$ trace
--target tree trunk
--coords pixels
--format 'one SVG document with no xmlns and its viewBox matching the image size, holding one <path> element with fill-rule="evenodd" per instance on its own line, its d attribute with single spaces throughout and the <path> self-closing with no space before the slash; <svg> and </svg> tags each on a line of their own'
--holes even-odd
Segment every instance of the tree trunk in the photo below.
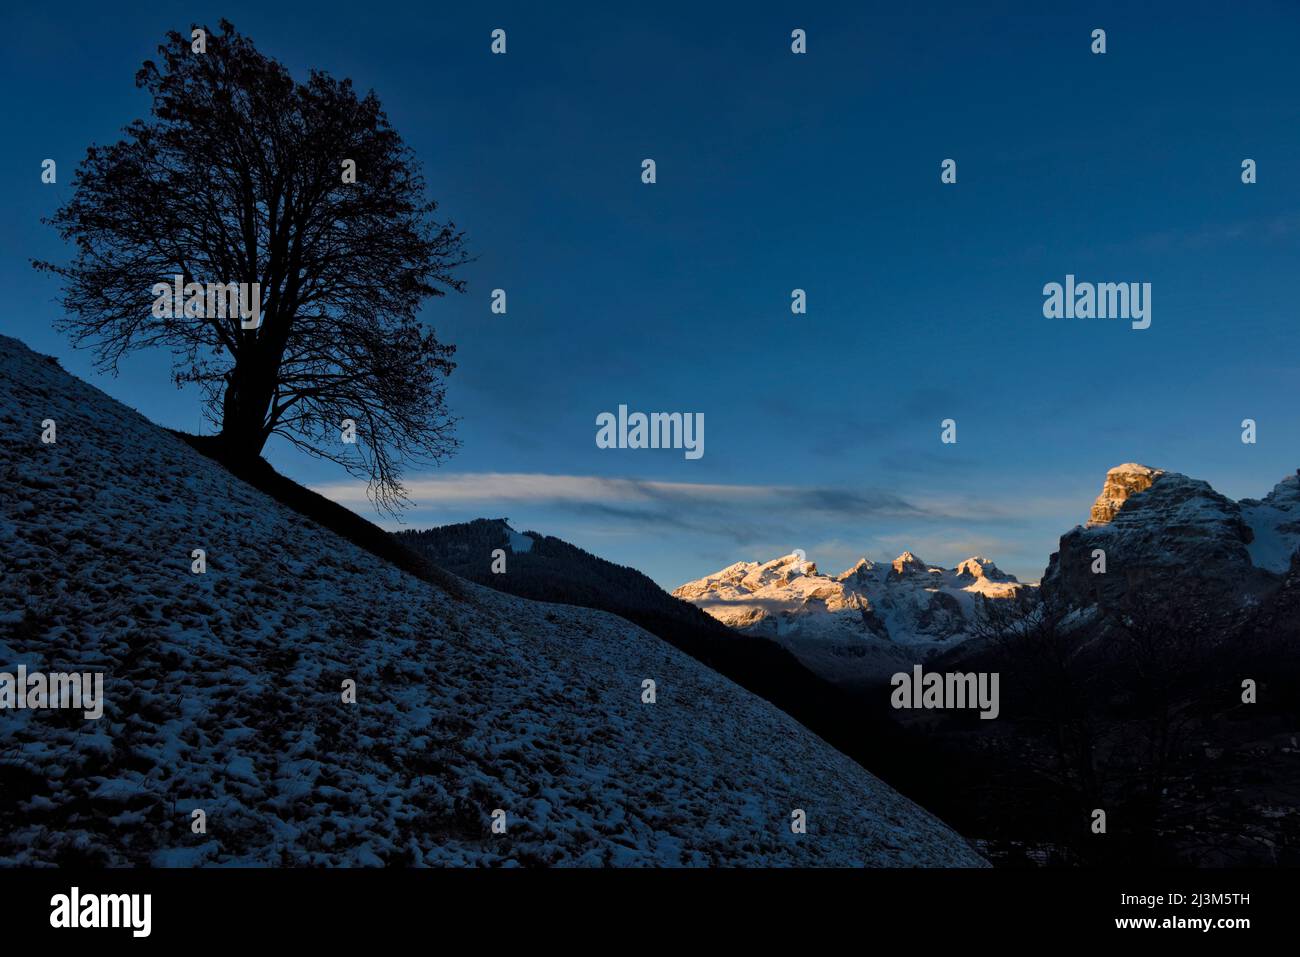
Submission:
<svg viewBox="0 0 1300 957">
<path fill-rule="evenodd" d="M 262 374 L 252 360 L 238 365 L 227 376 L 226 390 L 223 399 L 223 413 L 221 441 L 225 454 L 234 461 L 253 461 L 259 458 L 268 436 L 265 427 L 266 415 L 274 394 L 274 381 L 272 377 Z"/>
</svg>

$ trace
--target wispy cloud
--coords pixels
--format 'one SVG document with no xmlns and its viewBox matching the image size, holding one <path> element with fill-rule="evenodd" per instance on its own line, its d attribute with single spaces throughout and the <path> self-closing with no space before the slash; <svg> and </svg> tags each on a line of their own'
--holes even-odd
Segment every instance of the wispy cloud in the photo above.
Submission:
<svg viewBox="0 0 1300 957">
<path fill-rule="evenodd" d="M 631 553 L 632 565 L 664 549 L 694 556 L 693 562 L 767 559 L 799 547 L 827 568 L 849 567 L 858 557 L 889 558 L 907 548 L 931 561 L 951 563 L 979 552 L 995 559 L 1004 569 L 1036 575 L 1055 536 L 1071 524 L 1070 516 L 1086 514 L 1089 496 L 1030 497 L 1015 489 L 984 495 L 915 490 L 904 496 L 884 489 L 780 485 L 672 482 L 582 475 L 486 472 L 418 476 L 406 483 L 413 507 L 402 525 L 441 524 L 473 518 L 508 516 L 537 524 L 536 531 L 570 536 L 579 545 L 595 540 L 637 543 L 619 554 Z M 370 510 L 363 482 L 316 485 L 314 491 L 363 513 Z M 686 580 L 676 569 L 657 574 L 667 582 Z M 1025 552 L 1023 539 L 1026 534 L 1043 544 Z"/>
<path fill-rule="evenodd" d="M 768 500 L 779 501 L 797 511 L 863 515 L 901 515 L 922 513 L 922 509 L 887 491 L 769 485 L 691 483 L 601 477 L 531 473 L 461 473 L 421 477 L 405 483 L 410 499 L 419 506 L 478 503 L 507 505 L 511 503 L 576 503 L 582 505 L 629 503 L 672 505 L 691 503 L 752 504 Z M 314 491 L 344 505 L 359 505 L 367 503 L 365 483 L 348 482 L 313 486 Z"/>
<path fill-rule="evenodd" d="M 462 473 L 419 477 L 406 483 L 414 513 L 479 508 L 486 514 L 514 513 L 519 508 L 550 508 L 573 516 L 646 533 L 671 530 L 686 531 L 746 545 L 794 535 L 811 525 L 898 520 L 921 521 L 941 519 L 943 515 L 885 490 L 749 484 L 686 483 L 591 476 L 526 473 Z M 315 486 L 313 490 L 342 504 L 363 510 L 368 501 L 363 483 L 338 483 Z"/>
<path fill-rule="evenodd" d="M 1114 252 L 1138 251 L 1151 254 L 1180 251 L 1212 249 L 1245 240 L 1255 242 L 1274 242 L 1288 240 L 1300 231 L 1300 213 L 1286 212 L 1274 216 L 1224 223 L 1207 223 L 1195 228 L 1172 229 L 1145 234 L 1126 241 L 1111 243 L 1107 248 Z"/>
</svg>

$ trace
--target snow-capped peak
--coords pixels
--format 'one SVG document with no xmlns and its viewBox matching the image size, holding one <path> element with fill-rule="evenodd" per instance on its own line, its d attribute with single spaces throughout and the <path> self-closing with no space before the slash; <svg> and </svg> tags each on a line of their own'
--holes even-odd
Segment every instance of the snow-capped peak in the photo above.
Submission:
<svg viewBox="0 0 1300 957">
<path fill-rule="evenodd" d="M 986 579 L 992 581 L 1004 581 L 1015 582 L 1016 578 L 1003 572 L 990 560 L 982 556 L 975 555 L 961 562 L 956 566 L 955 571 L 958 578 L 971 579 Z"/>
<path fill-rule="evenodd" d="M 810 667 L 833 680 L 851 680 L 891 673 L 905 659 L 915 663 L 918 645 L 922 656 L 968 638 L 978 600 L 1010 599 L 1027 587 L 1002 574 L 991 561 L 977 556 L 952 569 L 930 566 L 908 550 L 884 566 L 863 557 L 847 571 L 833 577 L 819 573 L 812 562 L 805 563 L 802 575 L 793 570 L 800 557 L 787 555 L 764 563 L 741 563 L 679 587 L 672 594 L 695 604 L 730 627 L 765 635 L 785 644 Z"/>
<path fill-rule="evenodd" d="M 842 581 L 852 578 L 863 579 L 876 576 L 879 566 L 869 559 L 862 557 L 850 568 L 837 576 L 837 580 Z"/>
<path fill-rule="evenodd" d="M 898 575 L 917 573 L 926 574 L 929 570 L 928 566 L 910 551 L 906 550 L 892 561 L 893 572 Z"/>
</svg>

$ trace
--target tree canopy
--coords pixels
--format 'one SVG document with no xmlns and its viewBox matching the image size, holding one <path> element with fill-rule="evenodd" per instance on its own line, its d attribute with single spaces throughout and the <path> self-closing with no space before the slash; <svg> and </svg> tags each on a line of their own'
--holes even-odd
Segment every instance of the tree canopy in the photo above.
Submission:
<svg viewBox="0 0 1300 957">
<path fill-rule="evenodd" d="M 63 279 L 61 327 L 77 345 L 94 345 L 98 364 L 116 373 L 120 359 L 135 350 L 162 346 L 172 351 L 174 380 L 200 386 L 206 418 L 219 427 L 223 455 L 256 459 L 272 433 L 369 479 L 372 500 L 389 511 L 402 503 L 401 469 L 411 461 L 439 461 L 457 447 L 444 389 L 455 351 L 417 318 L 423 301 L 465 288 L 455 273 L 468 259 L 462 234 L 452 222 L 438 221 L 415 155 L 391 126 L 374 92 L 359 97 L 350 82 L 314 69 L 302 83 L 223 19 L 220 32 L 172 33 L 136 74 L 136 85 L 152 94 L 151 116 L 131 122 L 114 145 L 89 147 L 77 171 L 74 194 L 47 222 L 76 247 L 71 263 L 33 262 Z M 259 321 L 189 293 L 235 283 L 256 292 L 253 307 Z M 157 308 L 161 285 L 186 289 L 186 308 Z M 356 443 L 345 442 L 344 420 L 355 422 Z"/>
</svg>

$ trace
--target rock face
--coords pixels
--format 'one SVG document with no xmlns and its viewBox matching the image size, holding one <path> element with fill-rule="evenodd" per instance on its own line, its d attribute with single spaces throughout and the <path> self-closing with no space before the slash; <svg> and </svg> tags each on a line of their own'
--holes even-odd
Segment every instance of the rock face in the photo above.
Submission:
<svg viewBox="0 0 1300 957">
<path fill-rule="evenodd" d="M 1111 609 L 1133 600 L 1171 600 L 1185 604 L 1201 602 L 1224 609 L 1256 604 L 1260 596 L 1275 587 L 1300 541 L 1300 483 L 1294 475 L 1281 483 L 1265 499 L 1236 502 L 1215 491 L 1208 483 L 1179 474 L 1130 463 L 1111 469 L 1086 523 L 1062 535 L 1058 552 L 1052 555 L 1041 585 L 1044 598 L 1060 598 L 1072 606 Z M 1104 553 L 1105 573 L 1094 571 L 1100 553 Z"/>
<path fill-rule="evenodd" d="M 672 594 L 695 604 L 731 628 L 770 637 L 789 649 L 814 671 L 831 681 L 852 684 L 878 680 L 970 637 L 977 599 L 1010 600 L 1031 587 L 1000 571 L 991 561 L 975 555 L 951 570 L 929 565 L 908 551 L 888 564 L 879 564 L 864 558 L 836 577 L 820 573 L 815 565 L 791 554 L 766 562 L 738 562 L 716 573 L 678 587 Z"/>
<path fill-rule="evenodd" d="M 1115 467 L 1108 471 L 1101 493 L 1091 508 L 1088 527 L 1109 524 L 1114 518 L 1124 503 L 1131 497 L 1150 488 L 1157 478 L 1164 474 L 1163 470 L 1153 469 L 1133 463 L 1128 463 Z"/>
<path fill-rule="evenodd" d="M 1274 653 L 1291 662 L 1293 669 L 1300 658 L 1300 552 L 1293 557 L 1291 565 L 1278 589 L 1261 606 L 1258 612 L 1247 624 L 1247 634 L 1253 632 L 1255 640 L 1260 643 L 1266 655 L 1271 647 Z"/>
</svg>

